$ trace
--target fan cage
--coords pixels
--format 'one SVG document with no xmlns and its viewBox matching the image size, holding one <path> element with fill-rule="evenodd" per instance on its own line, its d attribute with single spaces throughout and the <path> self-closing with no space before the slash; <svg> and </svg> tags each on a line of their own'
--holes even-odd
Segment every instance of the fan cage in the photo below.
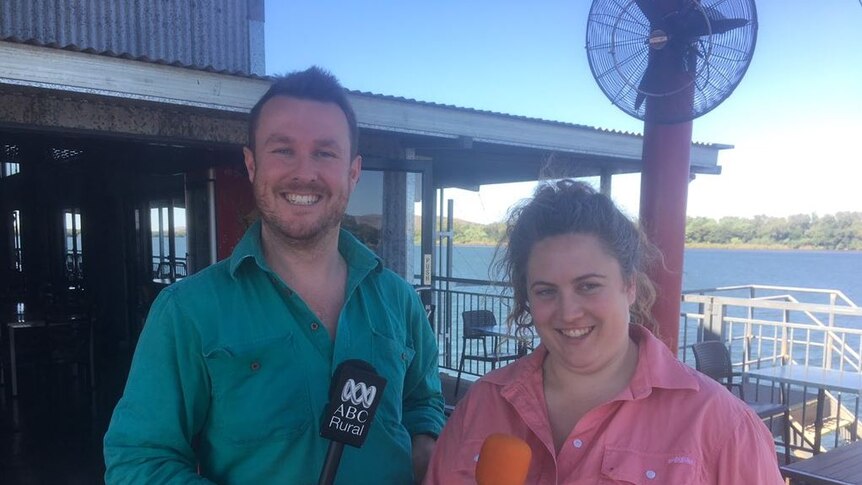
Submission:
<svg viewBox="0 0 862 485">
<path fill-rule="evenodd" d="M 753 0 L 680 0 L 680 8 L 695 8 L 704 16 L 708 14 L 714 18 L 743 18 L 749 20 L 745 26 L 702 37 L 691 46 L 697 53 L 694 73 L 687 82 L 649 91 L 640 87 L 641 80 L 646 72 L 649 60 L 651 25 L 635 1 L 594 0 L 589 15 L 586 36 L 586 46 L 590 68 L 600 88 L 612 103 L 630 115 L 642 120 L 663 123 L 671 123 L 689 120 L 701 116 L 715 108 L 731 94 L 743 77 L 749 66 L 756 42 L 758 24 L 756 10 Z M 671 115 L 666 111 L 649 110 L 651 99 L 670 97 L 681 98 L 668 101 L 680 106 L 691 105 Z M 647 100 L 635 108 L 639 93 Z"/>
</svg>

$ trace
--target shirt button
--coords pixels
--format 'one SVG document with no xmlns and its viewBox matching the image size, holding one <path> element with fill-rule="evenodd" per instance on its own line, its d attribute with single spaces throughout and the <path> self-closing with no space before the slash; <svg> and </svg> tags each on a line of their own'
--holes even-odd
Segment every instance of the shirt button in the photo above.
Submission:
<svg viewBox="0 0 862 485">
<path fill-rule="evenodd" d="M 575 439 L 573 442 L 574 447 L 577 448 L 581 448 L 583 445 L 583 443 L 581 439 Z"/>
<path fill-rule="evenodd" d="M 480 455 L 478 454 L 474 456 L 474 462 L 478 462 L 480 457 Z"/>
<path fill-rule="evenodd" d="M 312 322 L 310 326 L 311 330 L 314 331 L 318 330 L 319 326 L 320 325 L 316 322 Z"/>
<path fill-rule="evenodd" d="M 652 470 L 647 470 L 645 474 L 645 475 L 647 479 L 652 480 L 656 477 L 656 472 Z"/>
<path fill-rule="evenodd" d="M 260 366 L 260 363 L 258 362 L 252 362 L 250 366 L 250 367 L 252 371 L 256 371 L 259 370 Z"/>
</svg>

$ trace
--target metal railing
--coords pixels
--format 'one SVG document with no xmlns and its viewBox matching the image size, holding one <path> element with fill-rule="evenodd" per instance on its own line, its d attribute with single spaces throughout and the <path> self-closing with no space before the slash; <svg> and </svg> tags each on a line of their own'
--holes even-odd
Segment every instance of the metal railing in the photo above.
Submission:
<svg viewBox="0 0 862 485">
<path fill-rule="evenodd" d="M 862 309 L 839 291 L 807 288 L 747 285 L 684 292 L 682 297 L 681 328 L 679 358 L 693 365 L 692 344 L 707 339 L 722 340 L 730 350 L 734 368 L 740 371 L 781 365 L 810 367 L 836 370 L 856 374 L 862 372 Z M 825 389 L 825 408 L 822 421 L 818 421 L 815 396 L 820 390 L 813 386 L 795 384 L 786 387 L 791 413 L 792 447 L 796 450 L 814 451 L 821 446 L 835 447 L 844 442 L 857 440 L 862 432 L 860 421 L 860 392 L 837 392 Z M 775 394 L 776 384 L 763 385 L 755 381 L 755 391 Z M 819 434 L 829 439 L 822 442 L 813 438 Z"/>
<path fill-rule="evenodd" d="M 474 286 L 475 283 L 484 283 L 478 280 L 451 279 L 445 282 L 450 289 L 435 288 L 434 299 L 436 308 L 432 324 L 436 330 L 438 346 L 440 352 L 439 367 L 457 371 L 461 356 L 465 351 L 471 354 L 484 352 L 478 341 L 463 339 L 463 312 L 473 310 L 490 310 L 494 315 L 497 324 L 505 324 L 511 308 L 512 298 L 508 289 L 501 286 Z M 492 368 L 491 364 L 472 361 L 465 364 L 464 373 L 476 376 L 482 376 Z M 502 353 L 517 353 L 518 341 L 514 338 L 498 338 L 498 346 L 495 350 Z M 458 284 L 457 289 L 452 289 L 452 283 Z M 533 344 L 534 336 L 528 344 Z"/>
<path fill-rule="evenodd" d="M 744 285 L 683 292 L 681 305 L 679 359 L 694 367 L 694 360 L 691 348 L 694 343 L 711 339 L 724 341 L 730 350 L 735 369 L 741 371 L 778 365 L 803 365 L 862 374 L 862 309 L 839 291 L 818 289 L 756 285 Z M 484 309 L 491 310 L 499 323 L 504 323 L 512 305 L 511 290 L 502 284 L 452 278 L 435 281 L 433 300 L 436 306 L 433 325 L 437 332 L 441 368 L 457 371 L 460 357 L 467 345 L 474 345 L 463 339 L 463 311 Z M 832 437 L 831 446 L 837 446 L 844 441 L 856 441 L 861 433 L 859 393 L 827 392 L 827 407 L 824 434 Z M 790 393 L 796 400 L 796 408 L 791 418 L 794 423 L 797 447 L 811 449 L 813 442 L 806 433 L 811 433 L 815 418 L 808 387 L 791 385 Z M 464 373 L 479 376 L 491 370 L 488 364 L 472 362 L 465 366 Z M 762 392 L 774 397 L 777 393 L 776 386 L 754 383 L 755 399 L 760 398 Z M 502 352 L 513 352 L 518 341 L 506 339 L 500 342 Z M 467 347 L 468 352 L 474 353 L 479 349 Z M 537 343 L 534 335 L 532 345 Z"/>
<path fill-rule="evenodd" d="M 693 366 L 692 344 L 709 339 L 723 339 L 730 348 L 736 365 L 743 368 L 792 363 L 862 373 L 862 309 L 839 291 L 758 285 L 748 285 L 688 291 L 682 293 L 679 359 Z M 433 301 L 436 307 L 433 325 L 437 332 L 441 355 L 440 366 L 454 369 L 461 351 L 458 345 L 463 325 L 461 314 L 466 310 L 491 309 L 499 323 L 504 323 L 512 306 L 511 290 L 500 283 L 452 278 L 435 281 Z M 826 302 L 820 302 L 811 297 L 821 297 Z"/>
<path fill-rule="evenodd" d="M 862 372 L 862 310 L 840 291 L 756 285 L 748 285 L 683 292 L 682 300 L 680 338 L 680 360 L 692 362 L 690 348 L 694 343 L 709 339 L 725 340 L 741 370 L 775 364 L 797 364 L 857 372 Z"/>
</svg>

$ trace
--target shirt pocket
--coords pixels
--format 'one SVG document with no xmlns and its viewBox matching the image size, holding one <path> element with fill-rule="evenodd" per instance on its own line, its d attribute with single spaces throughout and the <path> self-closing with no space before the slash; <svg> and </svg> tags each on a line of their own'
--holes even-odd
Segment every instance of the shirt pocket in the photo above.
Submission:
<svg viewBox="0 0 862 485">
<path fill-rule="evenodd" d="M 605 447 L 602 460 L 600 484 L 670 485 L 694 485 L 698 470 L 697 463 L 694 459 L 692 454 L 684 452 L 646 452 L 614 447 Z"/>
<path fill-rule="evenodd" d="M 281 441 L 291 439 L 304 431 L 311 425 L 312 415 L 308 386 L 300 365 L 300 358 L 293 345 L 293 337 L 289 335 L 264 340 L 218 347 L 205 355 L 212 384 L 212 398 L 209 414 L 210 432 L 228 442 L 238 445 L 251 445 L 266 441 Z"/>
<path fill-rule="evenodd" d="M 398 388 L 398 393 L 397 400 L 400 402 L 402 398 L 401 393 L 407 370 L 411 364 L 416 352 L 402 341 L 397 340 L 374 331 L 372 338 L 373 353 L 371 362 L 377 372 L 387 379 L 387 393 L 390 386 Z"/>
</svg>

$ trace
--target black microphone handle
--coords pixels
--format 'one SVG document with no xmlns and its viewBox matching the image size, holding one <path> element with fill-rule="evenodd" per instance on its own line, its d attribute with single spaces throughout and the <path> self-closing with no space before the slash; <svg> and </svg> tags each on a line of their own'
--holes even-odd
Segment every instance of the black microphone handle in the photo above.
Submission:
<svg viewBox="0 0 862 485">
<path fill-rule="evenodd" d="M 343 442 L 331 441 L 319 479 L 318 485 L 332 485 L 334 481 L 338 469 L 344 446 Z"/>
</svg>

